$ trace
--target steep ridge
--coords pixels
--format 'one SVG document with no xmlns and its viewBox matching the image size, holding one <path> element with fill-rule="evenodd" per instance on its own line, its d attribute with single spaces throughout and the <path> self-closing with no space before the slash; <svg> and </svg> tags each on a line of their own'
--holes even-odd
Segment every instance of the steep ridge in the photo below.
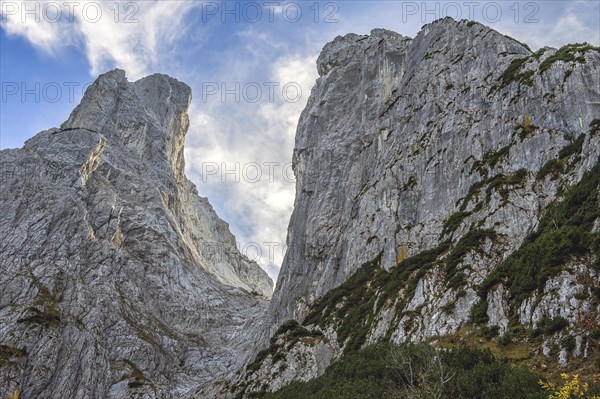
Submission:
<svg viewBox="0 0 600 399">
<path fill-rule="evenodd" d="M 375 30 L 368 36 L 349 34 L 327 43 L 317 61 L 318 79 L 299 122 L 293 159 L 297 180 L 295 206 L 288 230 L 288 249 L 270 306 L 267 328 L 272 341 L 231 385 L 231 390 L 246 393 L 276 390 L 294 380 L 306 381 L 318 375 L 345 351 L 354 351 L 381 340 L 394 342 L 438 340 L 446 336 L 461 340 L 478 326 L 503 336 L 516 326 L 538 331 L 547 323 L 563 324 L 532 350 L 563 366 L 572 358 L 591 356 L 590 326 L 600 323 L 598 261 L 600 220 L 597 173 L 600 148 L 600 49 L 586 44 L 569 45 L 559 49 L 545 48 L 533 53 L 527 46 L 478 23 L 447 18 L 424 26 L 414 40 L 386 30 Z M 560 342 L 569 332 L 577 345 L 569 350 Z M 577 214 L 566 210 L 582 208 Z"/>
<path fill-rule="evenodd" d="M 2 190 L 0 194 L 0 393 L 20 390 L 23 398 L 157 398 L 184 397 L 189 390 L 241 366 L 251 353 L 257 332 L 252 327 L 262 322 L 273 283 L 259 266 L 239 253 L 227 224 L 220 220 L 206 198 L 199 197 L 193 184 L 185 177 L 183 150 L 191 93 L 189 86 L 163 75 L 153 75 L 130 84 L 121 70 L 114 70 L 99 77 L 61 128 L 44 131 L 27 141 L 23 148 L 0 151 Z"/>
<path fill-rule="evenodd" d="M 0 151 L 1 192 L 0 205 L 0 393 L 20 389 L 23 397 L 125 398 L 214 397 L 257 397 L 298 380 L 306 381 L 323 374 L 333 361 L 376 342 L 487 343 L 505 336 L 525 344 L 531 365 L 539 366 L 538 358 L 564 369 L 573 363 L 592 365 L 600 356 L 592 336 L 600 336 L 599 259 L 600 49 L 582 43 L 533 53 L 526 46 L 476 22 L 444 19 L 424 26 L 414 40 L 386 30 L 375 30 L 368 36 L 349 34 L 326 45 L 316 64 L 320 75 L 299 122 L 293 159 L 297 182 L 295 206 L 288 232 L 288 250 L 270 306 L 267 302 L 272 284 L 264 272 L 237 251 L 232 233 L 184 174 L 183 143 L 188 124 L 189 87 L 165 75 L 153 75 L 130 84 L 119 69 L 100 76 L 62 127 L 41 132 L 19 149 Z"/>
</svg>

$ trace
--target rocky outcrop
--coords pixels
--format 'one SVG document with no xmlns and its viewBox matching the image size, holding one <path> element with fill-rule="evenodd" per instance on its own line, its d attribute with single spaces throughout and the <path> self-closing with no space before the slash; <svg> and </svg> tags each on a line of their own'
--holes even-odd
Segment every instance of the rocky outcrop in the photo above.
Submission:
<svg viewBox="0 0 600 399">
<path fill-rule="evenodd" d="M 590 124 L 600 116 L 599 70 L 600 54 L 597 49 L 577 52 L 572 61 L 552 60 L 558 50 L 547 48 L 533 54 L 526 46 L 480 24 L 446 18 L 425 26 L 413 40 L 385 30 L 374 30 L 370 36 L 345 35 L 326 45 L 317 62 L 320 76 L 300 120 L 294 149 L 294 167 L 297 179 L 296 203 L 290 224 L 287 253 L 270 307 L 269 318 L 274 327 L 287 319 L 304 319 L 315 300 L 342 283 L 366 262 L 383 252 L 383 268 L 394 268 L 402 249 L 410 256 L 439 244 L 445 223 L 460 208 L 466 213 L 447 236 L 456 241 L 472 226 L 492 228 L 504 236 L 504 242 L 483 252 L 496 253 L 501 249 L 515 249 L 536 223 L 546 205 L 554 199 L 559 186 L 576 182 L 598 159 L 598 135 L 590 135 Z M 584 134 L 580 158 L 571 173 L 556 179 L 536 179 L 536 173 L 565 146 Z M 488 197 L 477 210 L 478 198 L 468 194 L 474 184 L 498 175 L 511 175 L 522 169 L 525 175 L 519 184 L 503 185 L 511 190 L 490 189 Z M 489 272 L 492 265 L 478 254 L 470 254 L 471 272 L 467 278 L 477 285 Z M 500 260 L 506 251 L 497 254 Z"/>
<path fill-rule="evenodd" d="M 227 224 L 220 220 L 206 198 L 199 197 L 193 184 L 184 175 L 183 141 L 188 127 L 187 111 L 192 95 L 187 85 L 163 75 L 153 75 L 130 84 L 122 71 L 116 70 L 100 76 L 62 127 L 41 132 L 19 149 L 0 151 L 2 187 L 0 199 L 0 393 L 11 392 L 18 387 L 23 398 L 159 398 L 184 397 L 196 387 L 238 368 L 248 360 L 257 339 L 255 325 L 262 323 L 273 283 L 259 266 L 239 253 Z"/>
<path fill-rule="evenodd" d="M 534 270 L 528 281 L 541 287 L 520 287 L 509 273 L 508 259 L 539 228 L 548 228 L 548 217 L 543 218 L 550 203 L 558 213 L 563 195 L 597 164 L 600 151 L 600 49 L 582 43 L 557 49 L 544 48 L 534 53 L 527 46 L 478 23 L 447 18 L 424 26 L 414 39 L 384 30 L 373 30 L 369 36 L 350 34 L 327 43 L 316 64 L 320 75 L 299 121 L 293 160 L 297 180 L 295 205 L 288 231 L 288 249 L 270 306 L 267 327 L 271 335 L 285 320 L 296 319 L 309 328 L 339 331 L 335 347 L 356 349 L 379 340 L 423 341 L 454 334 L 473 321 L 473 314 L 492 331 L 505 334 L 517 318 L 526 328 L 535 329 L 540 318 L 564 317 L 577 335 L 582 311 L 598 325 L 598 298 L 590 291 L 600 283 L 593 245 L 559 260 L 548 276 Z M 589 228 L 594 221 L 585 220 L 585 244 L 599 238 Z M 597 194 L 598 186 L 587 174 L 585 196 Z M 585 218 L 598 218 L 598 203 L 589 202 Z"/>
</svg>

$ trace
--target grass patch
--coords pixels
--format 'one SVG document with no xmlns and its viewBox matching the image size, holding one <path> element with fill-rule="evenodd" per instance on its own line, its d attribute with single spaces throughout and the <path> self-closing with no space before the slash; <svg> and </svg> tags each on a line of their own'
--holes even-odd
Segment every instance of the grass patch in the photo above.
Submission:
<svg viewBox="0 0 600 399">
<path fill-rule="evenodd" d="M 271 338 L 269 347 L 259 352 L 253 361 L 246 366 L 246 370 L 250 372 L 256 372 L 268 356 L 271 355 L 274 363 L 285 358 L 283 351 L 287 351 L 303 338 L 323 338 L 322 332 L 315 330 L 310 331 L 301 325 L 295 320 L 288 320 L 282 324 Z M 284 336 L 285 340 L 285 345 L 279 345 L 277 339 Z"/>
<path fill-rule="evenodd" d="M 523 84 L 531 86 L 533 82 L 534 71 L 530 71 L 520 72 L 522 68 L 527 62 L 531 57 L 524 57 L 513 60 L 501 77 L 501 83 L 500 87 L 504 87 L 509 85 L 513 82 L 519 82 Z"/>
</svg>

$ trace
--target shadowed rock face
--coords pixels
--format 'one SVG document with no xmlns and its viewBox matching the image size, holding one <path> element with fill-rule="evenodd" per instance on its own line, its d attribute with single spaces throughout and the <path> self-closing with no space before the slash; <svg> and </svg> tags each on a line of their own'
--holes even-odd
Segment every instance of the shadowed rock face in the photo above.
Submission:
<svg viewBox="0 0 600 399">
<path fill-rule="evenodd" d="M 82 398 L 183 397 L 188 390 L 239 367 L 251 353 L 256 330 L 248 327 L 261 324 L 273 286 L 265 272 L 238 252 L 227 224 L 219 219 L 207 199 L 199 197 L 194 186 L 184 175 L 183 143 L 188 126 L 187 109 L 192 97 L 188 86 L 164 75 L 153 75 L 130 84 L 123 71 L 115 70 L 99 77 L 61 128 L 44 131 L 27 141 L 23 148 L 0 151 L 2 186 L 0 196 L 0 393 L 12 392 L 17 386 L 26 398 Z"/>
</svg>

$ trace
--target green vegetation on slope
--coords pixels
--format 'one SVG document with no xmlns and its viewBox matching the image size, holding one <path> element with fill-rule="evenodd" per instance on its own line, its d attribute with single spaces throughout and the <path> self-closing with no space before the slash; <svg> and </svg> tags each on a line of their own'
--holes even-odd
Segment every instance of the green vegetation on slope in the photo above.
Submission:
<svg viewBox="0 0 600 399">
<path fill-rule="evenodd" d="M 600 119 L 595 119 L 590 123 L 589 128 L 590 126 L 590 135 L 593 136 L 600 134 Z"/>
<path fill-rule="evenodd" d="M 528 172 L 524 169 L 520 169 L 509 175 L 499 174 L 489 178 L 487 170 L 485 171 L 483 180 L 474 183 L 470 188 L 466 196 L 460 201 L 459 211 L 464 212 L 471 200 L 472 200 L 478 196 L 483 188 L 486 187 L 486 192 L 485 203 L 488 204 L 492 197 L 493 192 L 496 191 L 501 195 L 503 205 L 507 203 L 511 189 L 523 187 L 527 179 Z M 478 211 L 484 205 L 480 203 L 474 208 Z"/>
<path fill-rule="evenodd" d="M 324 338 L 322 333 L 319 331 L 310 331 L 301 325 L 295 320 L 288 320 L 281 325 L 271 339 L 269 347 L 259 352 L 253 361 L 245 367 L 250 372 L 254 372 L 258 370 L 263 362 L 269 355 L 273 356 L 274 363 L 279 358 L 283 356 L 285 351 L 292 347 L 303 338 Z M 286 335 L 285 348 L 278 344 L 278 338 Z"/>
<path fill-rule="evenodd" d="M 427 345 L 380 343 L 360 351 L 347 354 L 330 366 L 322 376 L 307 382 L 295 382 L 275 393 L 264 394 L 263 399 L 394 399 L 398 398 L 481 399 L 493 398 L 498 399 L 541 399 L 546 397 L 538 383 L 540 376 L 527 370 L 509 365 L 506 361 L 497 359 L 488 351 L 473 349 L 462 347 L 448 350 L 438 351 Z"/>
<path fill-rule="evenodd" d="M 397 316 L 414 295 L 419 280 L 436 265 L 443 264 L 437 259 L 450 249 L 450 241 L 445 241 L 435 248 L 420 253 L 404 260 L 388 272 L 380 267 L 381 253 L 375 260 L 366 263 L 353 274 L 348 280 L 338 287 L 330 291 L 312 306 L 312 310 L 305 320 L 303 325 L 318 325 L 322 327 L 334 323 L 337 327 L 337 335 L 340 343 L 347 341 L 345 351 L 355 351 L 361 348 L 374 321 L 374 317 L 386 303 L 393 303 L 397 298 L 396 309 Z"/>
<path fill-rule="evenodd" d="M 466 254 L 472 251 L 480 251 L 480 247 L 484 244 L 487 239 L 495 239 L 496 235 L 495 231 L 490 229 L 484 230 L 476 229 L 478 230 L 471 230 L 461 238 L 448 255 L 446 259 L 446 268 L 445 268 L 447 284 L 450 288 L 456 288 L 464 284 L 466 279 L 466 276 L 463 269 L 459 269 L 459 266 Z"/>
<path fill-rule="evenodd" d="M 585 134 L 581 134 L 573 143 L 568 144 L 559 151 L 558 159 L 552 159 L 541 167 L 536 176 L 536 180 L 543 180 L 548 175 L 550 175 L 552 180 L 557 179 L 560 175 L 564 173 L 571 167 L 580 160 L 580 157 L 585 139 Z"/>
<path fill-rule="evenodd" d="M 559 49 L 552 55 L 546 58 L 539 66 L 539 72 L 543 73 L 552 67 L 553 64 L 560 61 L 567 63 L 574 63 L 585 64 L 586 60 L 584 54 L 589 51 L 593 51 L 600 52 L 600 47 L 596 47 L 586 43 L 575 43 L 565 45 Z M 509 85 L 513 82 L 518 82 L 522 85 L 532 86 L 533 80 L 536 71 L 532 70 L 523 71 L 523 67 L 529 62 L 535 60 L 539 60 L 547 49 L 540 49 L 534 54 L 513 60 L 501 76 L 500 87 L 504 87 Z M 572 72 L 572 70 L 567 70 L 564 79 L 565 81 Z"/>
<path fill-rule="evenodd" d="M 519 249 L 514 252 L 491 273 L 484 281 L 481 288 L 482 297 L 486 298 L 490 289 L 500 283 L 504 283 L 508 288 L 512 297 L 520 302 L 536 290 L 541 290 L 548 279 L 563 270 L 565 263 L 572 259 L 593 254 L 597 256 L 600 249 L 600 233 L 591 233 L 595 220 L 600 217 L 600 211 L 598 205 L 598 190 L 600 183 L 600 162 L 593 169 L 585 173 L 580 182 L 566 191 L 563 199 L 548 206 L 536 231 L 525 239 Z M 483 304 L 474 310 L 474 320 L 481 316 Z"/>
<path fill-rule="evenodd" d="M 559 61 L 566 62 L 570 62 L 585 63 L 586 61 L 582 54 L 588 51 L 593 51 L 600 52 L 600 48 L 591 45 L 587 43 L 575 43 L 573 44 L 568 44 L 558 49 L 556 53 L 550 56 L 543 61 L 540 66 L 540 72 L 543 72 L 551 68 L 554 63 Z"/>
<path fill-rule="evenodd" d="M 501 77 L 501 87 L 507 86 L 514 81 L 520 82 L 521 84 L 532 85 L 533 81 L 534 71 L 519 72 L 525 63 L 529 61 L 530 57 L 520 58 L 513 60 L 507 69 Z"/>
</svg>

